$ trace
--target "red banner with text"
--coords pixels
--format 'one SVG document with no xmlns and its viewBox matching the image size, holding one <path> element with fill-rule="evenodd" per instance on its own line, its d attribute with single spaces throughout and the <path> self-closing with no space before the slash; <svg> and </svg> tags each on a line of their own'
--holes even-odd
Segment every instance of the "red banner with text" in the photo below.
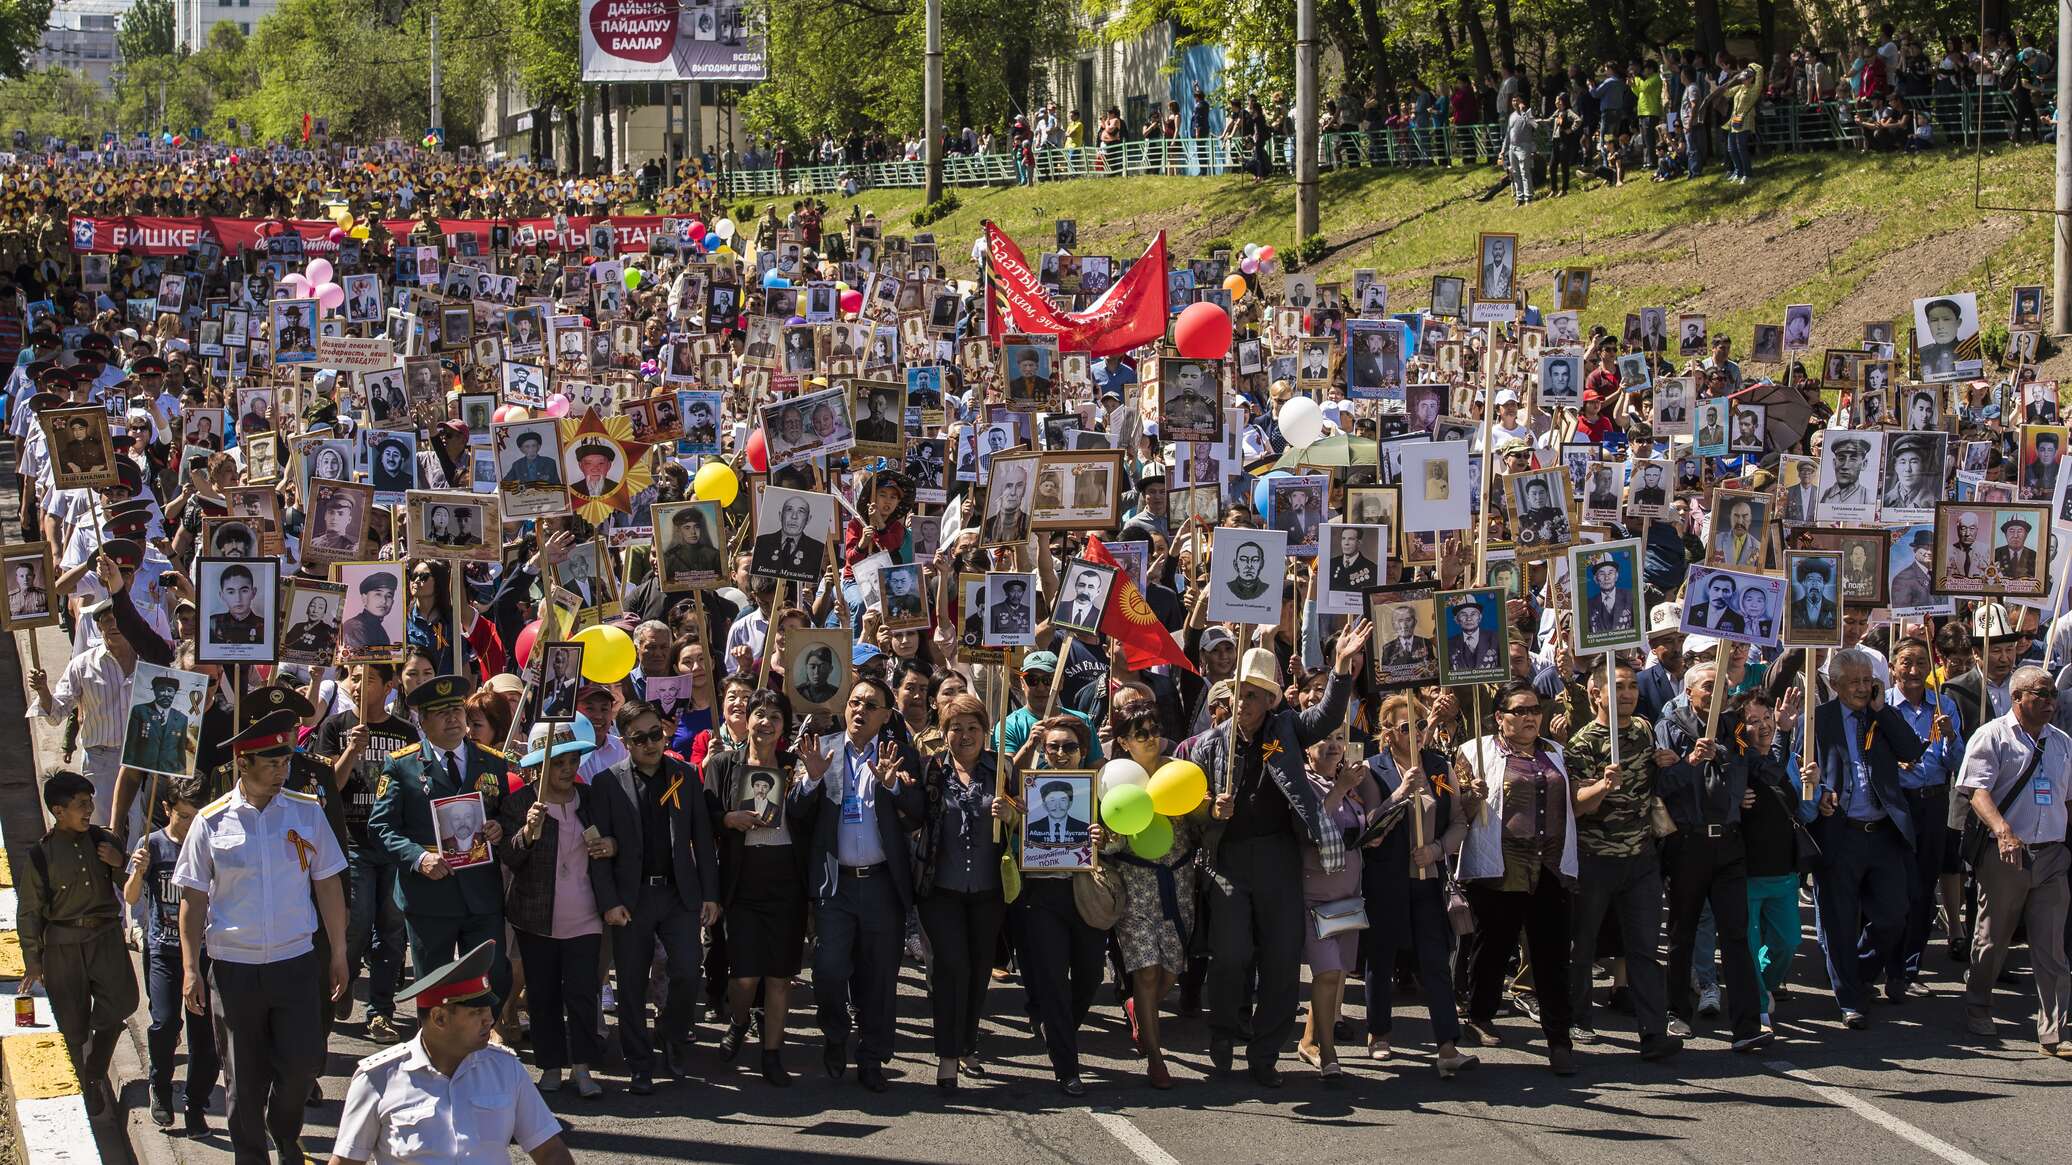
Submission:
<svg viewBox="0 0 2072 1165">
<path fill-rule="evenodd" d="M 119 216 L 71 219 L 73 251 L 115 254 L 126 250 L 140 255 L 171 256 L 189 253 L 211 238 L 227 253 L 266 248 L 268 239 L 292 233 L 301 239 L 304 255 L 334 254 L 339 247 L 328 237 L 337 224 L 326 220 L 241 219 L 216 216 L 179 217 Z M 581 216 L 561 218 L 492 219 L 438 219 L 439 230 L 448 237 L 473 236 L 483 254 L 490 252 L 493 228 L 508 228 L 507 248 L 548 252 L 585 252 L 593 249 L 592 228 L 602 226 L 611 229 L 609 245 L 593 248 L 617 254 L 646 252 L 653 235 L 672 221 L 661 216 L 621 216 L 602 218 Z M 396 219 L 383 222 L 393 239 L 404 239 L 420 224 L 418 219 Z"/>
<path fill-rule="evenodd" d="M 1007 333 L 1056 334 L 1061 352 L 1087 351 L 1096 356 L 1124 352 L 1159 339 L 1165 334 L 1168 311 L 1165 238 L 1162 230 L 1128 272 L 1083 312 L 1062 312 L 1054 306 L 1017 244 L 989 220 L 985 225 L 986 253 L 994 297 L 988 315 L 988 336 L 997 343 Z"/>
</svg>

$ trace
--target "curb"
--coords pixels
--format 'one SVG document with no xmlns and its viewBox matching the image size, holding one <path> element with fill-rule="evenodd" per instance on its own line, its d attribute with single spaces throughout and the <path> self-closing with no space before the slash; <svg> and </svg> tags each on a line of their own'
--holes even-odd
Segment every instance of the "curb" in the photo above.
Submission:
<svg viewBox="0 0 2072 1165">
<path fill-rule="evenodd" d="M 32 995 L 37 1026 L 23 1028 L 16 1023 L 17 987 L 24 972 L 16 923 L 17 900 L 10 869 L 0 866 L 0 926 L 0 1031 L 0 1069 L 14 1096 L 13 1110 L 5 1115 L 17 1135 L 24 1159 L 38 1164 L 96 1165 L 103 1160 L 64 1041 L 57 1031 L 47 998 Z M 4 853 L 4 837 L 0 837 L 0 853 Z"/>
</svg>

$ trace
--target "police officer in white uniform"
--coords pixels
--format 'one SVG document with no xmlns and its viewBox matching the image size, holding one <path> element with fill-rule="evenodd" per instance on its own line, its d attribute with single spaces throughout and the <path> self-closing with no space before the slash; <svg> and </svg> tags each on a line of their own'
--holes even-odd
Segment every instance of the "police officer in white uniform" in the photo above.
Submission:
<svg viewBox="0 0 2072 1165">
<path fill-rule="evenodd" d="M 310 988 L 322 972 L 312 937 L 320 922 L 329 938 L 329 996 L 334 1002 L 346 989 L 344 858 L 317 797 L 284 790 L 297 721 L 290 711 L 263 716 L 229 740 L 237 781 L 232 790 L 200 811 L 180 853 L 172 879 L 182 892 L 179 919 L 185 968 L 184 996 L 190 1012 L 205 1011 L 199 955 L 205 948 L 212 962 L 207 990 L 228 1079 L 228 1124 L 236 1165 L 305 1161 L 300 1140 L 306 1101 L 325 1061 L 319 994 Z"/>
<path fill-rule="evenodd" d="M 362 1059 L 347 1092 L 331 1165 L 416 1165 L 505 1164 L 514 1141 L 539 1165 L 564 1165 L 574 1160 L 561 1138 L 561 1123 L 545 1104 L 515 1051 L 489 1041 L 497 1000 L 489 985 L 496 944 L 487 940 L 458 959 L 419 978 L 397 1001 L 415 1000 L 421 1024 L 416 1038 Z"/>
</svg>

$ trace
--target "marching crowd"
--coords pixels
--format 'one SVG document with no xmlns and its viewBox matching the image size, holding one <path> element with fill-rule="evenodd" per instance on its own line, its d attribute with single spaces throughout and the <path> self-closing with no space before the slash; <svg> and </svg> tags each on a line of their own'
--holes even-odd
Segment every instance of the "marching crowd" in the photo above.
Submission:
<svg viewBox="0 0 2072 1165">
<path fill-rule="evenodd" d="M 344 1101 L 338 1158 L 437 1159 L 514 1139 L 541 1161 L 567 1154 L 515 1066 L 529 1060 L 541 1092 L 649 1091 L 727 1063 L 789 1087 L 803 1045 L 826 1074 L 883 1092 L 892 1058 L 932 1051 L 941 1092 L 983 1084 L 1004 1049 L 988 1015 L 1034 1035 L 1064 1095 L 1087 1094 L 1080 1037 L 1090 1011 L 1119 1003 L 1149 1087 L 1183 1087 L 1163 1053 L 1174 1025 L 1205 1025 L 1214 1068 L 1278 1089 L 1288 1048 L 1330 1082 L 1353 1060 L 1405 1059 L 1394 1003 L 1421 1004 L 1441 1077 L 1524 1035 L 1502 1013 L 1529 1015 L 1554 1073 L 1585 1070 L 1578 1046 L 1665 1059 L 1717 1026 L 1735 1053 L 1763 1048 L 1784 1016 L 1856 1029 L 1960 975 L 1971 1035 L 2015 1034 L 2068 1059 L 2065 824 L 2072 620 L 2053 599 L 2021 606 L 1955 591 L 1940 614 L 1891 614 L 1816 585 L 1796 619 L 1836 630 L 1825 649 L 1690 632 L 1692 578 L 1728 536 L 1750 579 L 1819 533 L 1785 498 L 1784 460 L 1863 443 L 1862 387 L 1744 369 L 1725 334 L 1682 354 L 1615 327 L 1556 335 L 1546 306 L 1483 328 L 1420 309 L 1402 378 L 1446 389 L 1447 413 L 1358 394 L 1368 372 L 1344 347 L 1367 301 L 1272 272 L 1270 252 L 1192 260 L 1165 290 L 1229 312 L 1236 341 L 1208 354 L 1219 439 L 1161 437 L 1163 341 L 1081 363 L 1054 351 L 1010 369 L 987 339 L 985 295 L 921 240 L 828 223 L 844 260 L 772 210 L 770 231 L 684 229 L 733 242 L 624 256 L 576 247 L 540 262 L 429 232 L 340 248 L 337 276 L 378 275 L 390 318 L 325 316 L 326 338 L 385 337 L 437 379 L 397 410 L 369 395 L 384 370 L 268 361 L 296 346 L 260 326 L 299 255 L 120 254 L 94 292 L 68 249 L 0 276 L 0 311 L 29 321 L 4 389 L 21 495 L 21 544 L 3 547 L 12 626 L 62 623 L 72 651 L 28 668 L 32 716 L 66 728 L 64 767 L 38 775 L 52 828 L 17 861 L 26 983 L 46 990 L 97 1112 L 125 1018 L 149 1006 L 152 1118 L 205 1134 L 219 1072 L 237 1161 L 293 1160 L 334 1028 L 394 1046 L 363 1063 Z M 1465 489 L 1400 467 L 1452 423 L 1474 448 L 1478 518 L 1450 531 L 1387 531 L 1347 613 L 1319 610 L 1338 545 L 1312 536 L 1358 492 Z M 1497 480 L 1561 467 L 1578 443 L 1601 462 L 1664 458 L 1590 525 L 1641 555 L 1587 593 L 1633 634 L 1614 650 L 1579 649 L 1577 579 L 1534 541 L 1572 542 L 1583 492 L 1515 503 Z M 837 447 L 784 460 L 759 408 L 855 378 L 910 386 L 890 456 Z M 1041 530 L 988 498 L 984 463 L 1112 449 L 1121 472 L 1112 519 Z M 1433 621 L 1382 600 L 1419 581 L 1441 592 L 1499 585 L 1492 650 L 1474 682 L 1398 678 L 1438 652 Z M 2026 467 L 2007 387 L 1980 382 L 1928 421 L 1989 450 L 1964 482 L 1948 457 L 1934 497 L 1969 498 Z M 1656 405 L 1675 378 L 1697 396 L 1774 392 L 1756 446 L 1700 455 Z M 1271 527 L 1312 550 L 1238 564 L 1232 594 L 1282 596 L 1254 621 L 1216 619 L 1217 541 Z M 436 1079 L 473 1098 L 516 1086 L 523 1101 L 401 1131 L 395 1115 Z M 531 356 L 512 340 L 522 306 L 538 304 L 558 329 L 631 338 Z M 506 508 L 486 540 L 419 523 L 416 494 Z M 926 966 L 929 1049 L 901 1044 L 895 998 L 904 960 Z M 801 557 L 814 534 L 761 493 L 832 495 L 840 507 L 822 559 Z M 1323 512 L 1268 505 L 1258 476 L 1277 466 L 1324 479 Z M 822 338 L 777 372 L 750 341 L 770 313 Z M 1578 404 L 1541 403 L 1539 354 L 1586 356 Z M 457 311 L 505 346 L 428 344 L 409 324 Z M 565 463 L 496 439 L 546 416 L 570 434 Z M 970 609 L 959 581 L 992 573 L 1025 621 Z M 1104 603 L 1060 583 L 1137 546 Z M 896 339 L 878 364 L 825 342 L 852 322 Z M 440 278 L 441 263 L 521 279 L 494 300 Z M 1727 488 L 1780 502 L 1707 535 Z M 400 472 L 405 496 L 354 512 L 351 488 Z M 1816 905 L 1819 971 L 1795 964 L 1805 903 Z M 1340 431 L 1291 444 L 1301 401 Z M 1332 347 L 1322 376 L 1297 375 L 1295 354 L 1319 338 Z M 551 396 L 519 392 L 506 366 L 534 360 Z M 243 598 L 278 569 L 263 635 Z M 931 604 L 871 573 L 914 565 Z M 842 306 L 814 321 L 798 291 L 826 289 Z M 209 325 L 255 316 L 239 352 Z M 1008 428 L 971 471 L 954 450 Z M 2018 995 L 2002 971 L 2025 944 L 2030 977 Z M 142 928 L 142 990 L 124 939 Z M 406 432 L 412 456 L 367 459 Z M 334 440 L 351 452 L 311 476 Z"/>
</svg>

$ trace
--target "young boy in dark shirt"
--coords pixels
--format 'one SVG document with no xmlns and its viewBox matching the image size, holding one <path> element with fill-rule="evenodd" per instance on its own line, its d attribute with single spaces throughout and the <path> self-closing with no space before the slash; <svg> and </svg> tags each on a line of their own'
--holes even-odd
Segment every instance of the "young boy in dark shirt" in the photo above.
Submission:
<svg viewBox="0 0 2072 1165">
<path fill-rule="evenodd" d="M 182 1002 L 183 966 L 178 920 L 181 892 L 170 881 L 180 850 L 201 806 L 201 783 L 193 777 L 174 780 L 164 800 L 169 824 L 151 833 L 132 855 L 122 898 L 132 906 L 142 899 L 148 903 L 145 957 L 147 995 L 151 1018 L 148 1037 L 152 1120 L 160 1127 L 172 1126 L 173 1066 L 183 1027 L 188 1041 L 188 1070 L 182 1105 L 185 1115 L 184 1133 L 192 1137 L 208 1136 L 206 1109 L 222 1065 L 209 1016 L 188 1014 Z M 207 955 L 202 956 L 203 975 L 207 973 Z"/>
<path fill-rule="evenodd" d="M 23 996 L 41 982 L 78 1073 L 89 1115 L 98 1119 L 113 1107 L 105 1075 L 128 1016 L 137 1008 L 138 990 L 125 945 L 115 877 L 124 859 L 110 832 L 93 824 L 95 805 L 92 781 L 76 772 L 60 771 L 49 776 L 43 786 L 43 800 L 55 823 L 29 850 L 19 895 L 19 934 L 26 971 L 17 992 Z"/>
</svg>

